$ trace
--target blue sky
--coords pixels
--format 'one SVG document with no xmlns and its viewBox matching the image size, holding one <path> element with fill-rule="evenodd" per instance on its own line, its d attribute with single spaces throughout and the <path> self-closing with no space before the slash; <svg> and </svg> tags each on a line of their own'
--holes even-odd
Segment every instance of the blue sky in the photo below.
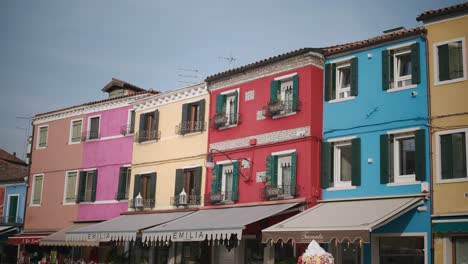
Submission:
<svg viewBox="0 0 468 264">
<path fill-rule="evenodd" d="M 438 1 L 418 0 L 392 0 L 384 1 L 366 0 L 346 1 L 330 0 L 326 1 L 308 0 L 287 1 L 281 0 L 230 1 L 216 0 L 176 0 L 170 1 L 148 0 L 46 0 L 35 1 L 15 0 L 1 0 L 0 5 L 0 121 L 0 147 L 10 152 L 16 151 L 21 158 L 24 154 L 25 139 L 30 130 L 30 121 L 16 117 L 30 117 L 36 114 L 107 97 L 100 89 L 113 78 L 121 79 L 142 87 L 165 91 L 202 80 L 209 75 L 302 47 L 320 47 L 354 41 L 380 35 L 384 30 L 400 26 L 409 28 L 423 25 L 414 18 L 424 11 L 457 4 L 464 1 L 442 0 Z M 231 64 L 222 57 L 232 57 L 237 59 Z M 197 77 L 184 77 L 179 75 L 188 75 Z"/>
</svg>

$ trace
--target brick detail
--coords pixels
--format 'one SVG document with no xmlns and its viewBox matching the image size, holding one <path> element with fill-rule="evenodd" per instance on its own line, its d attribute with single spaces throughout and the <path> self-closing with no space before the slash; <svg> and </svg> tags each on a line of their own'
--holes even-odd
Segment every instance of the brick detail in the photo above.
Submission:
<svg viewBox="0 0 468 264">
<path fill-rule="evenodd" d="M 266 115 L 265 117 L 264 112 L 263 110 L 260 110 L 256 112 L 256 120 L 262 120 L 266 119 Z"/>
<path fill-rule="evenodd" d="M 245 92 L 245 101 L 247 101 L 254 100 L 255 94 L 255 90 L 253 90 Z"/>
<path fill-rule="evenodd" d="M 304 137 L 310 136 L 310 126 L 302 127 L 291 129 L 278 131 L 262 134 L 230 140 L 214 143 L 210 144 L 210 149 L 226 150 L 245 147 L 251 146 L 249 144 L 250 139 L 255 138 L 257 139 L 257 145 L 263 145 L 292 140 Z"/>
</svg>

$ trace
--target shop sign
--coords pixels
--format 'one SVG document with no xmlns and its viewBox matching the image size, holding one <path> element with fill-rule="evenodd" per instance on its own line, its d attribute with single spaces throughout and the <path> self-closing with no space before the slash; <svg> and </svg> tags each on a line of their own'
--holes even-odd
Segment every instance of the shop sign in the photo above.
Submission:
<svg viewBox="0 0 468 264">
<path fill-rule="evenodd" d="M 316 234 L 318 233 L 302 232 L 300 240 L 303 241 L 310 241 L 314 240 L 320 243 L 321 242 L 325 239 L 321 233 Z"/>
<path fill-rule="evenodd" d="M 17 244 L 39 244 L 40 239 L 43 239 L 41 238 L 21 238 L 19 243 Z"/>
<path fill-rule="evenodd" d="M 87 241 L 110 241 L 111 239 L 110 234 L 108 233 L 88 233 L 87 236 Z"/>
<path fill-rule="evenodd" d="M 187 241 L 201 241 L 205 240 L 205 235 L 203 231 L 181 231 L 179 232 L 173 232 L 171 236 L 171 240 L 174 241 L 180 242 Z"/>
</svg>

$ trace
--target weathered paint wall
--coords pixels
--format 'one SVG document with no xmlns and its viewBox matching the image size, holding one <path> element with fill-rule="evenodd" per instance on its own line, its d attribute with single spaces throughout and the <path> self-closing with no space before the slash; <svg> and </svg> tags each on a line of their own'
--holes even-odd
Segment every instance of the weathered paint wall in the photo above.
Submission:
<svg viewBox="0 0 468 264">
<path fill-rule="evenodd" d="M 43 173 L 44 177 L 42 195 L 42 204 L 39 206 L 30 206 L 31 198 L 32 188 L 28 188 L 27 210 L 26 210 L 24 227 L 25 231 L 44 230 L 59 230 L 76 220 L 77 212 L 77 205 L 69 205 L 63 206 L 65 179 L 65 172 L 68 170 L 76 170 L 81 168 L 83 143 L 77 144 L 69 144 L 70 128 L 71 120 L 81 118 L 84 116 L 75 116 L 45 123 L 37 124 L 34 127 L 34 133 L 32 155 L 31 172 L 29 178 L 29 186 L 33 186 L 33 175 Z M 48 132 L 48 144 L 46 149 L 36 149 L 38 135 L 38 127 L 44 125 L 49 125 Z"/>
<path fill-rule="evenodd" d="M 9 208 L 7 207 L 9 206 L 8 201 L 10 195 L 18 195 L 18 200 L 17 215 L 20 219 L 16 219 L 20 222 L 18 223 L 23 223 L 26 198 L 26 186 L 25 184 L 21 184 L 13 185 L 13 184 L 5 187 L 5 192 L 4 207 L 3 214 L 4 220 L 6 216 L 7 216 Z"/>
</svg>

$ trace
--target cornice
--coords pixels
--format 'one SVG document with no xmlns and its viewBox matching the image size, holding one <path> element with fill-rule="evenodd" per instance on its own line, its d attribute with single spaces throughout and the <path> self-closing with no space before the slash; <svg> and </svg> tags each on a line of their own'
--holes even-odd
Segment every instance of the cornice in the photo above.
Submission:
<svg viewBox="0 0 468 264">
<path fill-rule="evenodd" d="M 311 65 L 321 69 L 323 69 L 324 59 L 322 55 L 318 53 L 314 52 L 309 52 L 304 54 L 280 61 L 276 62 L 263 66 L 243 72 L 228 76 L 219 80 L 213 81 L 208 83 L 208 88 L 209 92 L 214 91 L 228 87 L 237 85 L 258 79 L 288 71 L 296 69 L 302 67 Z"/>
<path fill-rule="evenodd" d="M 131 104 L 134 106 L 136 111 L 141 111 L 162 106 L 165 105 L 184 100 L 208 94 L 207 88 L 205 83 L 201 83 L 182 88 L 160 93 L 134 102 Z"/>
<path fill-rule="evenodd" d="M 33 124 L 35 125 L 67 118 L 97 112 L 128 106 L 130 106 L 132 102 L 143 98 L 148 96 L 148 94 L 140 94 L 142 95 L 137 95 L 123 98 L 104 102 L 91 105 L 81 105 L 74 108 L 68 109 L 62 111 L 58 111 L 47 115 L 42 115 L 33 119 Z"/>
</svg>

